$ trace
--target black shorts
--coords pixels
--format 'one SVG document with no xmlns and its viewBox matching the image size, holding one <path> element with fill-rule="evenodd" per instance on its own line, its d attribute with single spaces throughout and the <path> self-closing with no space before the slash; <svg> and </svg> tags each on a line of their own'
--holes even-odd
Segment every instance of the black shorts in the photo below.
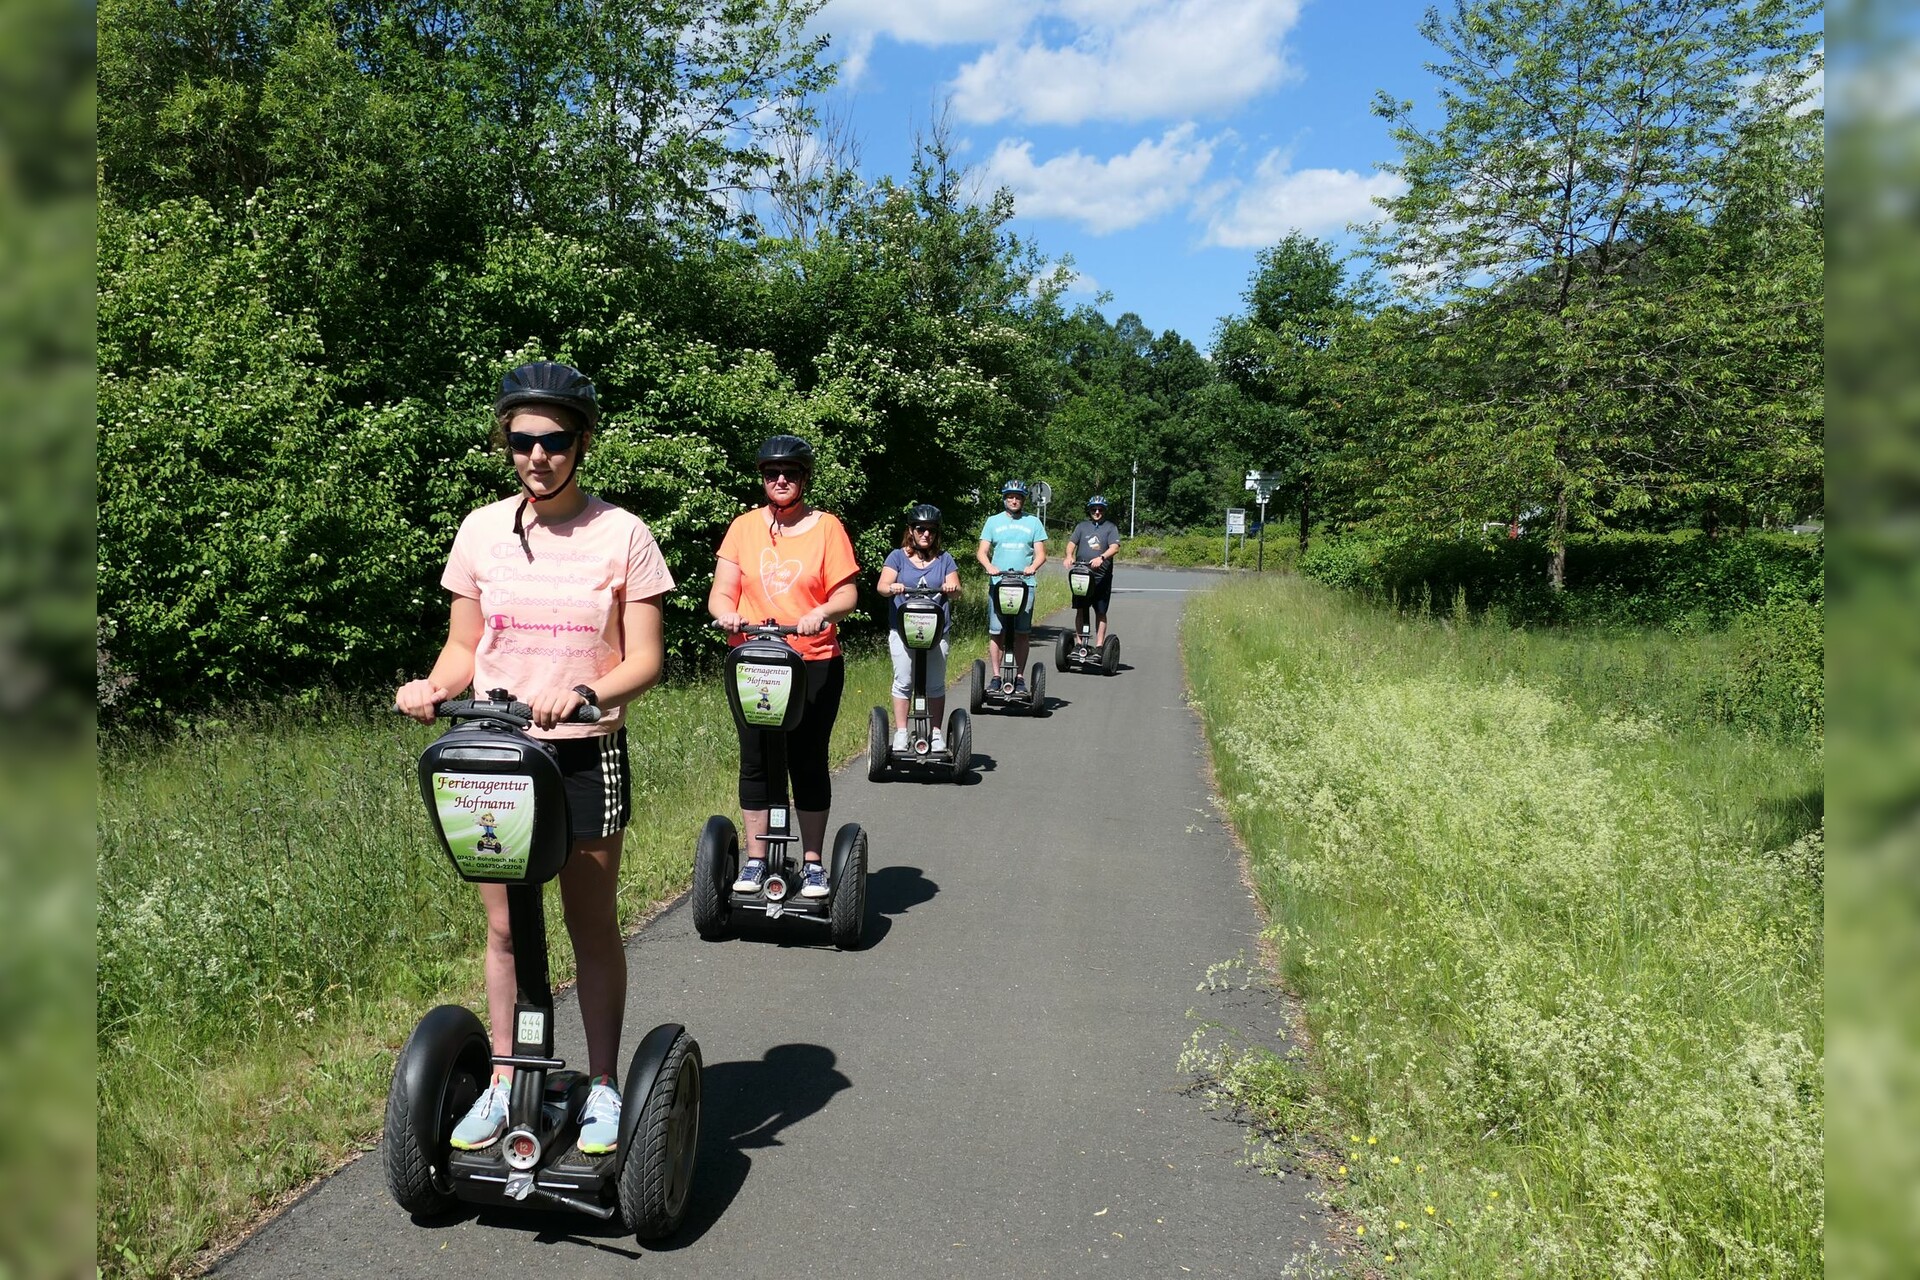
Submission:
<svg viewBox="0 0 1920 1280">
<path fill-rule="evenodd" d="M 1092 607 L 1097 615 L 1104 617 L 1108 611 L 1114 575 L 1110 572 L 1103 575 L 1098 573 L 1092 577 L 1085 596 L 1073 602 L 1076 609 Z"/>
<path fill-rule="evenodd" d="M 755 811 L 769 808 L 775 791 L 784 791 L 790 779 L 792 805 L 799 810 L 825 811 L 831 808 L 830 738 L 836 721 L 844 685 L 844 657 L 838 654 L 829 659 L 805 661 L 805 709 L 797 727 L 788 733 L 785 744 L 788 781 L 770 778 L 760 730 L 738 727 L 741 752 L 738 793 L 742 810 Z"/>
<path fill-rule="evenodd" d="M 546 739 L 556 751 L 568 801 L 573 841 L 598 839 L 618 834 L 628 825 L 631 815 L 631 778 L 625 727 L 613 733 L 581 738 Z"/>
</svg>

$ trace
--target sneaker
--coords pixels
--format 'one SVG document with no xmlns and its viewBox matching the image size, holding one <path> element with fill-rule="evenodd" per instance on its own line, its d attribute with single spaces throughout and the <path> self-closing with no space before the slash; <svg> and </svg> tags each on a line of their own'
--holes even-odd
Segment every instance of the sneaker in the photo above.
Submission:
<svg viewBox="0 0 1920 1280">
<path fill-rule="evenodd" d="M 1002 681 L 997 677 L 988 681 L 987 686 L 987 691 L 990 695 L 997 696 L 1002 695 L 1004 688 Z"/>
<path fill-rule="evenodd" d="M 603 1077 L 593 1084 L 581 1113 L 577 1146 L 582 1153 L 592 1155 L 604 1154 L 617 1149 L 623 1100 L 607 1078 Z"/>
<path fill-rule="evenodd" d="M 801 896 L 807 898 L 821 898 L 829 895 L 828 879 L 821 862 L 807 862 L 805 866 L 804 881 L 800 891 Z"/>
<path fill-rule="evenodd" d="M 504 1132 L 507 1124 L 510 1086 L 506 1080 L 496 1078 L 480 1096 L 454 1130 L 450 1139 L 452 1147 L 463 1150 L 479 1150 L 496 1142 Z"/>
<path fill-rule="evenodd" d="M 895 729 L 891 741 L 891 749 L 896 752 L 906 751 L 909 741 L 909 732 L 905 729 Z"/>
<path fill-rule="evenodd" d="M 1018 697 L 1025 697 L 1027 694 L 1027 687 L 1024 677 L 1016 677 L 1013 688 L 1013 696 Z"/>
<path fill-rule="evenodd" d="M 933 729 L 930 736 L 930 748 L 933 753 L 939 753 L 946 750 L 944 736 L 940 730 Z"/>
<path fill-rule="evenodd" d="M 750 858 L 742 866 L 738 877 L 731 887 L 734 893 L 755 893 L 760 891 L 767 872 L 767 862 L 760 858 Z"/>
</svg>

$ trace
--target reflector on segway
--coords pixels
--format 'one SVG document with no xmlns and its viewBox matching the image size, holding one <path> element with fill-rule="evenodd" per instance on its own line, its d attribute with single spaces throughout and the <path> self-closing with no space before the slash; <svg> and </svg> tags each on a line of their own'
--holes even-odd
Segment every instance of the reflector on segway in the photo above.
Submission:
<svg viewBox="0 0 1920 1280">
<path fill-rule="evenodd" d="M 441 845 L 461 878 L 473 882 L 538 884 L 556 876 L 568 858 L 570 833 L 561 772 L 551 747 L 497 722 L 483 720 L 458 723 L 427 748 L 418 762 L 421 791 Z"/>
<path fill-rule="evenodd" d="M 903 603 L 899 613 L 898 627 L 902 640 L 909 649 L 933 649 L 945 632 L 945 616 L 938 602 L 920 597 L 909 599 Z"/>
<path fill-rule="evenodd" d="M 1026 609 L 1030 588 L 1025 576 L 1012 575 L 1001 579 L 994 585 L 993 596 L 996 607 L 1003 618 L 1016 618 Z"/>
<path fill-rule="evenodd" d="M 728 654 L 726 688 L 735 719 L 748 726 L 783 731 L 795 729 L 804 712 L 804 661 L 793 647 L 775 638 L 755 637 L 732 649 Z"/>
</svg>

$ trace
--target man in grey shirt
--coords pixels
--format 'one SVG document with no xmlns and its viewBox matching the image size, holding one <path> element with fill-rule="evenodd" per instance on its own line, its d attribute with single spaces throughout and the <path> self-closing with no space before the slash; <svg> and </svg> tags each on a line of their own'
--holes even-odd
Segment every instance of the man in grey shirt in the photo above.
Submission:
<svg viewBox="0 0 1920 1280">
<path fill-rule="evenodd" d="M 1088 607 L 1094 610 L 1096 626 L 1094 641 L 1096 647 L 1104 644 L 1107 631 L 1107 616 L 1112 584 L 1112 562 L 1119 548 L 1120 536 L 1117 526 L 1107 519 L 1107 503 L 1103 496 L 1096 494 L 1086 502 L 1087 518 L 1074 526 L 1063 561 L 1070 572 L 1077 563 L 1091 568 L 1092 578 L 1087 595 L 1076 602 L 1076 632 L 1085 626 Z"/>
</svg>

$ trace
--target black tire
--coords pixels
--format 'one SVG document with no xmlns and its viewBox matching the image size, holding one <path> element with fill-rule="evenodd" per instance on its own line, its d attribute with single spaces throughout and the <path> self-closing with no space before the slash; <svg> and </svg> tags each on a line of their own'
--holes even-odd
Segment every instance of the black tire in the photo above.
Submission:
<svg viewBox="0 0 1920 1280">
<path fill-rule="evenodd" d="M 832 896 L 830 900 L 830 936 L 834 945 L 843 950 L 856 948 L 860 944 L 864 929 L 868 843 L 866 832 L 856 824 L 845 824 L 836 834 L 832 858 Z"/>
<path fill-rule="evenodd" d="M 697 1155 L 702 1096 L 702 1059 L 698 1043 L 683 1029 L 674 1039 L 642 1105 L 639 1122 L 623 1144 L 625 1150 L 618 1175 L 617 1192 L 623 1224 L 641 1241 L 659 1240 L 676 1232 L 686 1218 Z"/>
<path fill-rule="evenodd" d="M 867 775 L 870 781 L 879 782 L 885 779 L 889 768 L 890 726 L 886 712 L 881 707 L 873 707 L 870 714 L 868 740 L 868 766 Z"/>
<path fill-rule="evenodd" d="M 947 744 L 953 755 L 949 776 L 952 781 L 959 783 L 965 779 L 971 768 L 971 718 L 965 710 L 955 709 L 949 716 L 946 737 Z"/>
<path fill-rule="evenodd" d="M 738 834 L 731 820 L 723 816 L 709 817 L 697 843 L 691 896 L 696 931 L 702 939 L 715 940 L 727 937 L 731 931 L 731 884 L 738 872 L 739 851 Z"/>
<path fill-rule="evenodd" d="M 973 663 L 971 669 L 968 709 L 971 714 L 978 715 L 985 703 L 986 665 L 983 660 L 976 659 Z"/>
<path fill-rule="evenodd" d="M 1031 669 L 1029 680 L 1029 713 L 1038 716 L 1046 713 L 1045 687 L 1046 668 L 1044 663 L 1036 662 Z"/>
<path fill-rule="evenodd" d="M 449 1173 L 451 1132 L 473 1103 L 492 1074 L 491 1045 L 477 1016 L 463 1006 L 445 1005 L 431 1010 L 416 1026 L 396 1062 L 389 1093 L 381 1146 L 387 1186 L 398 1206 L 418 1218 L 443 1214 L 456 1203 Z"/>
<path fill-rule="evenodd" d="M 1069 669 L 1072 638 L 1067 632 L 1063 631 L 1056 637 L 1054 656 L 1054 664 L 1057 671 L 1064 672 Z"/>
<path fill-rule="evenodd" d="M 1112 676 L 1116 674 L 1119 666 L 1120 656 L 1120 643 L 1117 636 L 1109 635 L 1102 647 L 1101 664 L 1103 672 L 1106 676 Z"/>
</svg>

